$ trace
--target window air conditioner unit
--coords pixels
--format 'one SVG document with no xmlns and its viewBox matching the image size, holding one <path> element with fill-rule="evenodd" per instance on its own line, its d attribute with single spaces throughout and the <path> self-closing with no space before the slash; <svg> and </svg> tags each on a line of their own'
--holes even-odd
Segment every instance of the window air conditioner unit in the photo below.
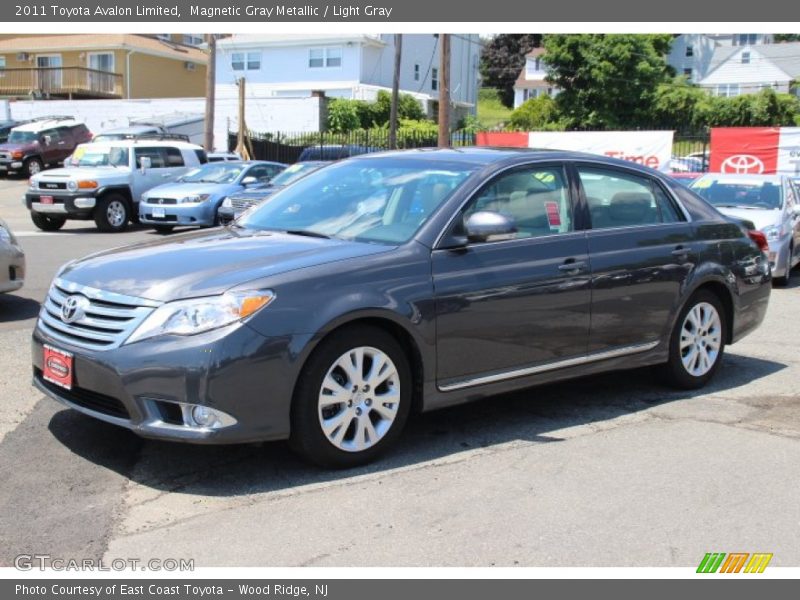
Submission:
<svg viewBox="0 0 800 600">
<path fill-rule="evenodd" d="M 27 61 L 31 59 L 31 57 L 29 53 L 23 52 L 21 52 L 17 54 L 17 61 Z"/>
<path fill-rule="evenodd" d="M 193 62 L 186 61 L 184 64 L 185 69 L 188 71 L 195 71 L 197 65 Z"/>
</svg>

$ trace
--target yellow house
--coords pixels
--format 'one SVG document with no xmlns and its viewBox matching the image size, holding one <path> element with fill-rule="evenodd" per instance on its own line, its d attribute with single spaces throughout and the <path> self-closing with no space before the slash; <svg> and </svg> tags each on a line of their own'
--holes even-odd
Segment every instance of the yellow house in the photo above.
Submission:
<svg viewBox="0 0 800 600">
<path fill-rule="evenodd" d="M 83 35 L 25 35 L 0 37 L 0 97 L 59 99 L 204 97 L 207 56 L 203 49 L 173 40 L 183 37 L 169 34 L 154 36 L 131 34 L 87 34 Z"/>
</svg>

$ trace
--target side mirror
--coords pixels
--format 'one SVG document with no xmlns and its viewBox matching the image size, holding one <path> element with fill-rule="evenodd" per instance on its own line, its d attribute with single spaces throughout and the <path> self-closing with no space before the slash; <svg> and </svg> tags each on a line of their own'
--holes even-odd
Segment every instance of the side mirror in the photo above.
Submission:
<svg viewBox="0 0 800 600">
<path fill-rule="evenodd" d="M 465 226 L 468 241 L 473 242 L 480 242 L 499 241 L 513 239 L 517 232 L 517 228 L 512 218 L 497 212 L 491 211 L 479 211 L 472 214 L 466 221 Z"/>
<path fill-rule="evenodd" d="M 242 185 L 246 187 L 247 186 L 254 184 L 258 182 L 257 178 L 253 176 L 246 176 L 242 181 Z"/>
<path fill-rule="evenodd" d="M 51 144 L 52 139 L 51 136 L 47 135 L 41 136 L 40 143 L 47 145 Z"/>
<path fill-rule="evenodd" d="M 140 158 L 140 169 L 142 173 L 145 173 L 147 170 L 152 168 L 152 159 L 149 157 L 145 156 Z"/>
</svg>

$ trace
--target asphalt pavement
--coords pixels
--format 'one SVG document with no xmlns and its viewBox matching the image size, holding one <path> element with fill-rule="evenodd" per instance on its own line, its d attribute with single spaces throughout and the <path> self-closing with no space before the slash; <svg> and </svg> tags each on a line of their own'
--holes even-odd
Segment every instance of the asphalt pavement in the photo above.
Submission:
<svg viewBox="0 0 800 600">
<path fill-rule="evenodd" d="M 800 566 L 800 511 L 798 473 L 800 462 L 800 317 L 800 272 L 789 289 L 774 289 L 764 326 L 728 350 L 720 372 L 710 386 L 698 392 L 679 392 L 661 387 L 646 369 L 537 388 L 415 417 L 394 452 L 374 465 L 348 471 L 323 471 L 298 460 L 283 443 L 224 447 L 201 447 L 143 440 L 123 430 L 68 410 L 39 394 L 30 384 L 29 340 L 39 305 L 59 264 L 91 252 L 159 236 L 142 227 L 120 234 L 99 234 L 91 222 L 70 222 L 58 233 L 36 231 L 20 201 L 26 182 L 2 178 L 0 182 L 0 213 L 18 236 L 27 256 L 26 287 L 0 299 L 0 566 L 10 566 L 18 554 L 44 554 L 64 558 L 191 558 L 200 566 L 696 566 L 707 552 L 773 552 L 772 566 Z"/>
</svg>

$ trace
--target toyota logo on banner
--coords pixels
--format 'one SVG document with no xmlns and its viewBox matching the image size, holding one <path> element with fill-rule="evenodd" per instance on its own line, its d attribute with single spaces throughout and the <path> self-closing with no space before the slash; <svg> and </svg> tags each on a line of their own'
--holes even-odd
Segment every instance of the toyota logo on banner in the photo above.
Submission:
<svg viewBox="0 0 800 600">
<path fill-rule="evenodd" d="M 740 154 L 727 157 L 722 163 L 721 168 L 722 173 L 737 174 L 760 174 L 764 172 L 765 168 L 764 164 L 761 159 L 755 156 L 746 154 Z"/>
</svg>

